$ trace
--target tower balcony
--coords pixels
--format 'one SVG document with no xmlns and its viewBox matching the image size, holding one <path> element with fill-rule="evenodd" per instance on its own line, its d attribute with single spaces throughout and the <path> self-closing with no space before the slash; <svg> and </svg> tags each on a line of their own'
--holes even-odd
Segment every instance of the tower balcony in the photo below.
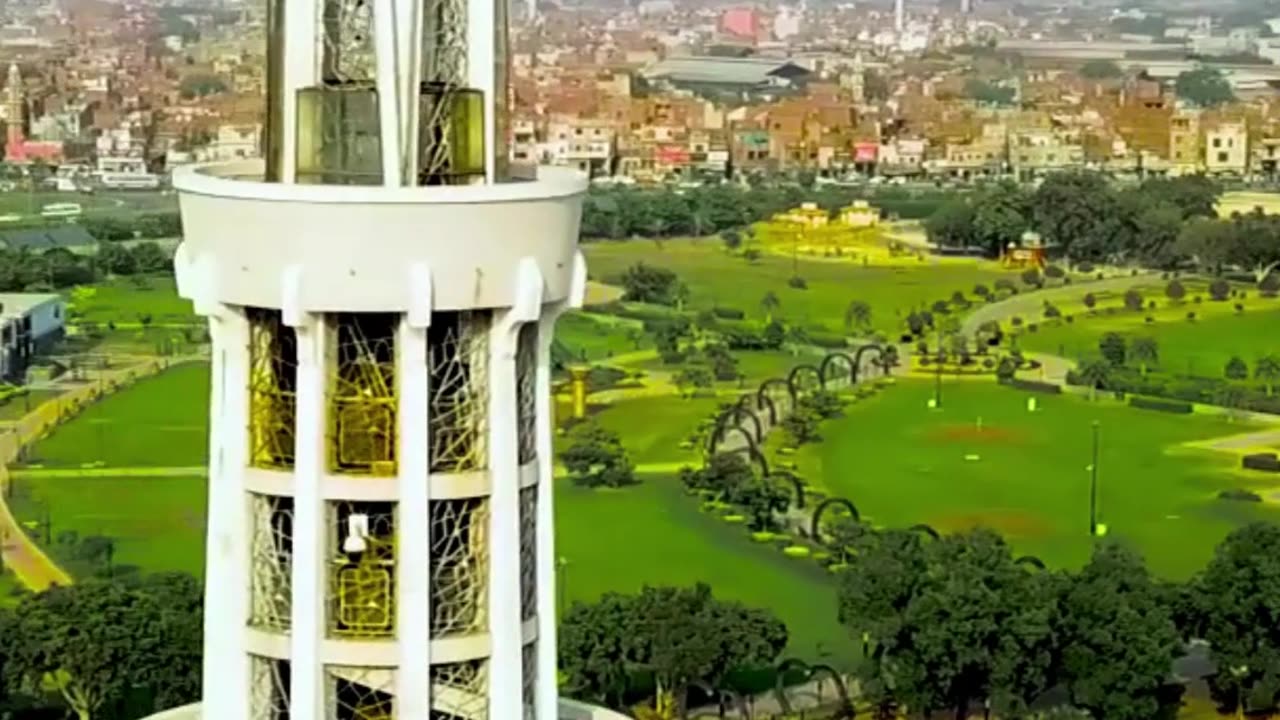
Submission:
<svg viewBox="0 0 1280 720">
<path fill-rule="evenodd" d="M 264 181 L 264 162 L 251 160 L 183 168 L 173 174 L 184 220 L 184 239 L 175 258 L 180 293 L 195 302 L 197 311 L 206 312 L 218 303 L 281 308 L 284 295 L 294 298 L 300 312 L 409 312 L 425 304 L 434 311 L 510 307 L 516 298 L 515 268 L 534 261 L 544 281 L 544 303 L 565 299 L 572 290 L 579 220 L 588 181 L 574 170 L 540 167 L 534 178 L 489 184 L 398 187 L 274 183 Z M 431 298 L 420 298 L 422 273 L 429 274 Z"/>
</svg>

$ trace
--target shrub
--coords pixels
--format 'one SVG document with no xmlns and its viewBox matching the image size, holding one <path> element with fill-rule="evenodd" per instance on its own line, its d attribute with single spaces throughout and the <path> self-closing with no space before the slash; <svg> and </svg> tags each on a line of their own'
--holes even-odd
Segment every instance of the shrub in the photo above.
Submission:
<svg viewBox="0 0 1280 720">
<path fill-rule="evenodd" d="M 1020 327 L 1023 323 L 1023 319 L 1019 316 L 1015 316 L 1010 320 L 1011 324 L 1015 327 Z"/>
<path fill-rule="evenodd" d="M 1062 318 L 1064 319 L 1066 323 L 1070 324 L 1074 322 L 1074 316 L 1070 315 L 1066 315 Z"/>
<path fill-rule="evenodd" d="M 1072 278 L 1068 276 L 1069 277 L 1063 277 L 1062 280 L 1063 285 L 1071 285 L 1072 283 Z"/>
<path fill-rule="evenodd" d="M 1137 408 L 1176 414 L 1191 414 L 1194 410 L 1191 402 L 1139 396 L 1130 396 L 1128 405 Z"/>
<path fill-rule="evenodd" d="M 1026 286 L 1038 288 L 1043 285 L 1043 279 L 1039 271 L 1034 268 L 1030 268 L 1022 272 L 1020 278 Z"/>
<path fill-rule="evenodd" d="M 1088 261 L 1076 263 L 1076 270 L 1081 273 L 1090 273 L 1094 271 L 1094 265 Z"/>
<path fill-rule="evenodd" d="M 783 553 L 789 557 L 803 558 L 810 556 L 811 552 L 809 547 L 798 545 L 792 545 L 784 548 Z"/>
<path fill-rule="evenodd" d="M 1244 309 L 1244 307 L 1242 303 L 1235 303 L 1234 308 L 1237 313 L 1243 313 Z"/>
<path fill-rule="evenodd" d="M 1180 281 L 1175 279 L 1168 283 L 1165 289 L 1165 293 L 1167 297 L 1176 302 L 1183 300 L 1186 294 L 1186 290 L 1184 285 Z"/>
<path fill-rule="evenodd" d="M 975 285 L 972 291 L 972 294 L 978 297 L 985 299 L 992 295 L 992 291 L 985 285 L 980 283 Z"/>
<path fill-rule="evenodd" d="M 1124 294 L 1124 305 L 1127 309 L 1135 311 L 1140 310 L 1143 305 L 1143 300 L 1141 295 L 1137 290 L 1131 289 Z"/>
<path fill-rule="evenodd" d="M 1280 273 L 1274 272 L 1270 272 L 1259 284 L 1259 289 L 1263 297 L 1270 298 L 1274 298 L 1280 290 Z"/>
<path fill-rule="evenodd" d="M 1093 310 L 1097 304 L 1097 298 L 1092 292 L 1084 294 L 1086 295 L 1083 298 L 1083 303 L 1089 310 Z"/>
<path fill-rule="evenodd" d="M 938 300 L 933 303 L 930 310 L 935 314 L 940 315 L 944 315 L 948 313 L 950 309 L 946 300 Z"/>
<path fill-rule="evenodd" d="M 802 290 L 807 289 L 807 282 L 803 277 L 797 276 L 793 276 L 787 281 L 790 288 Z"/>
<path fill-rule="evenodd" d="M 1063 269 L 1056 265 L 1050 265 L 1045 268 L 1044 273 L 1045 277 L 1053 279 L 1060 279 L 1066 276 Z"/>
<path fill-rule="evenodd" d="M 1039 381 L 1014 378 L 1002 378 L 1001 383 L 1012 388 L 1029 392 L 1058 395 L 1062 393 L 1062 387 L 1057 384 Z"/>
<path fill-rule="evenodd" d="M 1006 278 L 1000 278 L 994 282 L 994 287 L 997 292 L 1002 290 L 1011 293 L 1016 293 L 1016 288 L 1013 282 Z"/>
<path fill-rule="evenodd" d="M 1038 332 L 1038 323 L 1028 323 L 1027 328 L 1028 332 L 1033 333 Z"/>
<path fill-rule="evenodd" d="M 1099 280 L 1103 280 L 1105 277 L 1104 273 L 1100 272 L 1099 271 L 1096 275 L 1096 279 Z"/>
<path fill-rule="evenodd" d="M 1055 306 L 1052 303 L 1046 302 L 1044 306 L 1044 317 L 1047 319 L 1053 319 L 1060 318 L 1062 315 L 1061 311 Z"/>
<path fill-rule="evenodd" d="M 1276 453 L 1257 453 L 1244 456 L 1242 459 L 1242 466 L 1246 469 L 1280 473 L 1280 458 L 1278 458 Z"/>
<path fill-rule="evenodd" d="M 1225 301 L 1230 293 L 1230 285 L 1226 280 L 1219 278 L 1211 282 L 1208 289 L 1211 299 L 1215 301 Z"/>
<path fill-rule="evenodd" d="M 1145 317 L 1145 322 L 1149 324 L 1154 323 L 1155 323 L 1155 317 L 1149 315 Z"/>
<path fill-rule="evenodd" d="M 722 319 L 733 320 L 744 320 L 746 316 L 744 311 L 736 308 L 726 307 L 715 307 L 712 311 L 715 317 Z"/>
<path fill-rule="evenodd" d="M 1197 316 L 1196 312 L 1190 310 L 1186 315 L 1186 319 L 1190 322 L 1194 322 Z"/>
<path fill-rule="evenodd" d="M 1238 488 L 1234 489 L 1221 491 L 1218 495 L 1219 499 L 1228 501 L 1251 502 L 1257 503 L 1262 502 L 1262 497 L 1256 493 L 1248 490 Z"/>
<path fill-rule="evenodd" d="M 815 346 L 827 349 L 843 349 L 848 347 L 846 340 L 844 336 L 825 333 L 810 333 L 807 338 L 809 343 Z"/>
<path fill-rule="evenodd" d="M 1157 301 L 1153 300 L 1149 300 L 1147 304 L 1147 308 L 1151 310 L 1155 310 L 1158 306 Z"/>
</svg>

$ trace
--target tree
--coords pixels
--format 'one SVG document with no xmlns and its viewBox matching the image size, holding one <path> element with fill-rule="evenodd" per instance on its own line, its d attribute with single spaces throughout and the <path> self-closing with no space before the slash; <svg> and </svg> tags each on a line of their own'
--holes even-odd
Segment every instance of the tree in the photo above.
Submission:
<svg viewBox="0 0 1280 720">
<path fill-rule="evenodd" d="M 862 331 L 866 331 L 870 329 L 872 320 L 872 314 L 871 307 L 867 302 L 859 300 L 855 300 L 850 302 L 845 311 L 844 322 L 846 329 L 851 330 L 855 328 Z"/>
<path fill-rule="evenodd" d="M 1214 107 L 1233 101 L 1235 97 L 1230 84 L 1220 70 L 1213 68 L 1199 68 L 1182 72 L 1175 81 L 1175 91 L 1178 97 L 1203 108 Z"/>
<path fill-rule="evenodd" d="M 755 474 L 752 466 L 741 452 L 724 452 L 713 455 L 703 468 L 696 470 L 691 469 L 681 474 L 682 482 L 690 489 L 713 492 L 722 502 L 737 502 L 742 489 L 754 480 Z"/>
<path fill-rule="evenodd" d="M 1046 242 L 1057 245 L 1075 259 L 1094 260 L 1104 259 L 1106 252 L 1103 229 L 1109 218 L 1109 209 L 1115 201 L 1112 192 L 1101 175 L 1091 172 L 1066 172 L 1047 176 L 1032 198 L 1035 224 Z"/>
<path fill-rule="evenodd" d="M 721 231 L 720 235 L 726 247 L 730 250 L 736 250 L 741 246 L 742 242 L 741 234 L 735 229 L 732 228 Z"/>
<path fill-rule="evenodd" d="M 738 361 L 732 354 L 727 346 L 722 343 L 708 343 L 704 348 L 704 354 L 710 366 L 715 380 L 724 381 L 737 380 L 741 375 L 738 369 Z"/>
<path fill-rule="evenodd" d="M 1019 242 L 1030 224 L 1031 208 L 1030 199 L 1020 186 L 1011 182 L 1002 182 L 979 191 L 971 201 L 974 209 L 972 243 L 981 247 L 992 257 L 998 256 L 1010 244 Z"/>
<path fill-rule="evenodd" d="M 1232 356 L 1226 364 L 1224 370 L 1224 375 L 1227 379 L 1235 381 L 1241 381 L 1248 378 L 1248 369 L 1246 363 L 1239 356 Z"/>
<path fill-rule="evenodd" d="M 668 693 L 677 700 L 677 714 L 681 714 L 688 687 L 701 682 L 722 689 L 732 673 L 771 667 L 788 641 L 786 626 L 770 611 L 715 599 L 709 586 L 701 584 L 691 587 L 645 587 L 635 596 L 609 592 L 593 603 L 575 603 L 565 614 L 559 631 L 560 664 L 573 695 L 622 708 L 627 691 L 642 684 L 643 676 L 651 677 L 658 694 Z"/>
<path fill-rule="evenodd" d="M 1088 710 L 1093 717 L 1111 720 L 1151 720 L 1160 708 L 1159 692 L 1172 673 L 1172 663 L 1182 650 L 1178 632 L 1141 558 L 1119 545 L 1108 542 L 1096 547 L 1092 558 L 1082 571 L 1063 585 L 1055 627 L 1060 657 L 1060 671 L 1074 706 Z"/>
<path fill-rule="evenodd" d="M 1079 375 L 1081 383 L 1090 388 L 1090 400 L 1096 399 L 1096 391 L 1106 386 L 1113 366 L 1105 362 L 1093 361 L 1087 361 L 1080 366 Z"/>
<path fill-rule="evenodd" d="M 852 555 L 850 571 L 843 574 L 839 597 L 841 621 L 876 643 L 869 662 L 860 667 L 860 680 L 869 685 L 889 685 L 898 698 L 914 711 L 926 714 L 943 709 L 953 710 L 956 717 L 966 717 L 971 704 L 990 701 L 993 709 L 1015 716 L 1049 686 L 1052 652 L 1051 624 L 1054 598 L 1048 577 L 1029 573 L 1017 566 L 1005 542 L 993 532 L 982 530 L 923 543 L 915 533 L 889 532 L 871 540 Z"/>
<path fill-rule="evenodd" d="M 1280 527 L 1267 523 L 1255 523 L 1233 531 L 1216 548 L 1213 558 L 1193 585 L 1198 635 L 1209 642 L 1211 657 L 1220 670 L 1214 684 L 1228 702 L 1245 701 L 1249 711 L 1265 711 L 1274 708 L 1280 675 Z"/>
<path fill-rule="evenodd" d="M 1269 354 L 1259 358 L 1256 362 L 1254 370 L 1255 378 L 1261 381 L 1265 384 L 1267 396 L 1273 396 L 1276 382 L 1280 379 L 1280 356 Z"/>
<path fill-rule="evenodd" d="M 673 271 L 663 268 L 653 267 L 642 262 L 634 265 L 627 269 L 620 280 L 625 292 L 623 299 L 628 301 L 649 303 L 670 306 L 677 306 L 687 297 L 687 291 Z"/>
<path fill-rule="evenodd" d="M 1015 88 L 997 85 L 977 78 L 973 78 L 967 81 L 964 88 L 964 96 L 981 104 L 1002 106 L 1012 104 L 1016 96 Z"/>
<path fill-rule="evenodd" d="M 200 74 L 188 76 L 181 81 L 179 87 L 180 96 L 184 99 L 192 99 L 227 92 L 228 86 L 223 80 L 215 75 Z"/>
<path fill-rule="evenodd" d="M 618 434 L 603 427 L 592 419 L 578 425 L 569 432 L 569 445 L 561 455 L 561 460 L 575 483 L 588 487 L 621 487 L 635 482 L 632 464 Z"/>
<path fill-rule="evenodd" d="M 760 306 L 765 315 L 765 324 L 770 326 L 774 321 L 774 314 L 781 308 L 781 301 L 775 292 L 771 291 L 767 291 L 760 301 Z"/>
<path fill-rule="evenodd" d="M 7 675 L 25 692 L 34 696 L 54 691 L 80 720 L 87 720 L 122 704 L 133 690 L 165 684 L 168 693 L 175 682 L 183 685 L 171 699 L 192 701 L 191 688 L 199 685 L 199 673 L 190 662 L 193 653 L 199 666 L 200 614 L 191 612 L 190 597 L 157 597 L 145 589 L 116 582 L 89 580 L 24 597 L 12 614 L 12 641 L 7 643 Z M 175 658 L 178 652 L 187 661 L 181 666 L 164 666 Z M 172 599 L 182 611 L 162 607 Z M 183 673 L 194 673 L 194 677 L 177 678 Z"/>
<path fill-rule="evenodd" d="M 713 387 L 715 378 L 711 369 L 701 364 L 692 364 L 681 369 L 674 378 L 673 382 L 683 395 L 687 397 L 692 397 L 699 391 Z"/>
<path fill-rule="evenodd" d="M 1148 371 L 1149 366 L 1157 362 L 1158 358 L 1158 346 L 1156 340 L 1150 337 L 1135 337 L 1129 346 L 1128 355 L 1132 361 L 1139 363 L 1141 372 L 1145 376 Z"/>
<path fill-rule="evenodd" d="M 1108 60 L 1092 60 L 1087 62 L 1080 68 L 1079 73 L 1082 78 L 1093 80 L 1105 80 L 1118 78 L 1123 76 L 1123 71 L 1115 62 Z"/>
<path fill-rule="evenodd" d="M 1143 307 L 1143 298 L 1140 292 L 1134 289 L 1129 289 L 1124 293 L 1123 300 L 1125 308 L 1131 311 L 1140 311 Z"/>
<path fill-rule="evenodd" d="M 1117 332 L 1108 332 L 1101 337 L 1099 343 L 1099 351 L 1103 358 L 1114 367 L 1120 367 L 1125 364 L 1127 351 L 1125 338 Z"/>
<path fill-rule="evenodd" d="M 785 326 L 777 320 L 767 324 L 763 332 L 763 340 L 765 348 L 776 350 L 781 348 L 786 341 L 787 334 Z"/>
<path fill-rule="evenodd" d="M 1182 283 L 1178 279 L 1173 279 L 1166 285 L 1165 292 L 1166 296 L 1171 300 L 1175 302 L 1180 302 L 1185 298 L 1186 290 Z"/>
<path fill-rule="evenodd" d="M 941 247 L 949 247 L 960 248 L 973 246 L 977 244 L 976 230 L 974 225 L 975 217 L 974 209 L 965 198 L 957 196 L 940 206 L 925 222 L 925 229 L 929 241 Z"/>
<path fill-rule="evenodd" d="M 1097 297 L 1092 292 L 1084 294 L 1083 303 L 1088 310 L 1092 312 L 1095 308 L 1097 303 Z"/>
<path fill-rule="evenodd" d="M 1226 280 L 1219 278 L 1211 282 L 1208 289 L 1211 299 L 1220 302 L 1227 300 L 1230 294 L 1230 285 Z"/>
</svg>

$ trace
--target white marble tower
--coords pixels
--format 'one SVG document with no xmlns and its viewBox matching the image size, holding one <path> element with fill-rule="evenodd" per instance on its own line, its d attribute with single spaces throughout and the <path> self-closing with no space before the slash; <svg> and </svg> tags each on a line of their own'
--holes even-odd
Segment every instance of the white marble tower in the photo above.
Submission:
<svg viewBox="0 0 1280 720">
<path fill-rule="evenodd" d="M 220 720 L 555 719 L 557 704 L 549 345 L 556 316 L 582 301 L 586 271 L 576 243 L 585 180 L 571 171 L 509 167 L 507 160 L 507 0 L 272 0 L 269 10 L 268 117 L 263 159 L 205 166 L 175 173 L 186 236 L 174 259 L 181 293 L 208 319 L 213 345 L 206 586 L 204 718 Z"/>
</svg>

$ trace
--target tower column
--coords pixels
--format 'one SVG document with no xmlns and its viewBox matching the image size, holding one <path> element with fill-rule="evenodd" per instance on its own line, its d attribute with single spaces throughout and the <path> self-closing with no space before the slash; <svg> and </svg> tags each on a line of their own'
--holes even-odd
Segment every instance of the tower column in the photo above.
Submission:
<svg viewBox="0 0 1280 720">
<path fill-rule="evenodd" d="M 396 692 L 398 716 L 402 718 L 429 718 L 431 705 L 430 658 L 430 522 L 421 521 L 430 517 L 430 485 L 428 408 L 429 386 L 426 325 L 407 314 L 401 320 L 398 336 L 397 376 L 399 385 L 397 458 L 399 469 L 399 504 L 397 520 L 397 579 L 396 624 L 400 655 Z"/>
<path fill-rule="evenodd" d="M 491 480 L 489 550 L 490 554 L 489 607 L 489 629 L 491 648 L 489 667 L 489 717 L 512 719 L 524 717 L 523 707 L 521 591 L 520 520 L 517 410 L 512 400 L 516 395 L 516 352 L 519 324 L 514 312 L 508 312 L 498 318 L 490 332 L 489 403 L 489 465 Z"/>
<path fill-rule="evenodd" d="M 536 423 L 538 481 L 536 531 L 536 566 L 538 643 L 536 661 L 535 720 L 553 720 L 558 716 L 557 703 L 558 648 L 556 638 L 558 611 L 556 577 L 558 558 L 555 551 L 554 532 L 554 477 L 553 444 L 555 418 L 551 382 L 551 349 L 553 344 L 555 323 L 566 308 L 562 304 L 550 309 L 540 320 L 536 383 L 537 402 Z"/>
<path fill-rule="evenodd" d="M 240 573 L 249 564 L 247 499 L 243 483 L 243 472 L 247 462 L 248 420 L 248 325 L 242 311 L 226 306 L 218 306 L 209 317 L 210 336 L 217 351 L 213 354 L 211 372 L 210 471 L 208 477 L 208 529 L 206 539 L 206 581 L 204 625 L 206 652 L 203 681 L 206 687 L 219 686 L 226 691 L 207 699 L 206 712 L 209 717 L 233 717 L 247 715 L 250 667 L 243 631 L 248 621 L 249 589 Z"/>
<path fill-rule="evenodd" d="M 323 683 L 324 671 L 320 647 L 326 634 L 326 531 L 325 504 L 322 493 L 326 435 L 324 322 L 321 316 L 303 313 L 293 320 L 297 337 L 297 376 L 294 486 L 293 555 L 290 690 L 291 718 L 327 718 Z M 291 322 L 290 313 L 285 311 L 285 321 Z"/>
</svg>

